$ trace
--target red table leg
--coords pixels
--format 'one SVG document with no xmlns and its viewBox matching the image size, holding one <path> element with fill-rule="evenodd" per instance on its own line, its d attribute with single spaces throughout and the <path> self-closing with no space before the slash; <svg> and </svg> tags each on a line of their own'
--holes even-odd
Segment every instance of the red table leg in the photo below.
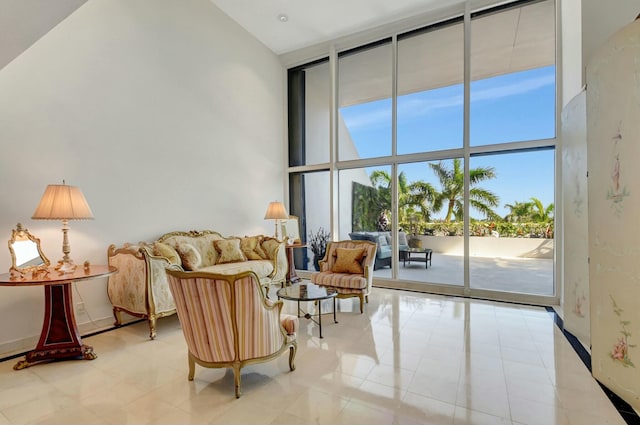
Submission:
<svg viewBox="0 0 640 425">
<path fill-rule="evenodd" d="M 43 361 L 64 359 L 79 358 L 90 360 L 97 358 L 92 347 L 83 344 L 75 320 L 71 290 L 71 282 L 64 284 L 48 285 L 44 286 L 45 294 L 45 314 L 40 339 L 35 349 L 27 353 L 24 360 L 19 361 L 14 367 L 16 371 Z"/>
</svg>

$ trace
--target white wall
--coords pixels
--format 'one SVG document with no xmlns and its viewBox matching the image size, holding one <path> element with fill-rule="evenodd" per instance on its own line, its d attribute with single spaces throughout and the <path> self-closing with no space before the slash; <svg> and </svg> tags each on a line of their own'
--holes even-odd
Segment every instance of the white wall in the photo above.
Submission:
<svg viewBox="0 0 640 425">
<path fill-rule="evenodd" d="M 30 219 L 47 184 L 65 182 L 81 187 L 94 213 L 95 221 L 70 222 L 71 257 L 104 265 L 108 244 L 152 240 L 169 230 L 214 229 L 226 235 L 271 233 L 273 223 L 262 219 L 269 200 L 284 199 L 283 69 L 275 55 L 207 0 L 90 0 L 7 66 L 0 71 L 0 139 L 3 149 L 0 159 L 0 231 L 8 239 L 17 222 L 21 222 L 42 240 L 44 252 L 54 262 L 61 257 L 61 223 Z M 39 334 L 43 309 L 42 288 L 0 288 L 0 354 Z M 112 322 L 105 278 L 77 284 L 76 303 L 81 295 L 91 320 Z M 0 270 L 8 270 L 11 260 L 7 249 L 0 257 Z M 87 322 L 89 317 L 78 317 L 79 322 Z"/>
<path fill-rule="evenodd" d="M 88 0 L 0 0 L 0 69 L 10 62 L 79 7 Z"/>
<path fill-rule="evenodd" d="M 562 56 L 561 61 L 562 89 L 561 96 L 562 94 L 561 104 L 563 107 L 580 92 L 584 84 L 582 60 L 582 0 L 562 0 L 560 3 L 560 15 L 562 19 L 561 26 L 561 48 Z"/>
</svg>

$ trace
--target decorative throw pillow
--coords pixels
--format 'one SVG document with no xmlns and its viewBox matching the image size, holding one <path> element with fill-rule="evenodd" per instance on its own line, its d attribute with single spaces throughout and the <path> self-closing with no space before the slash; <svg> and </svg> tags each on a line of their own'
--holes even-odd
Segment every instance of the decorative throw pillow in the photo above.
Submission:
<svg viewBox="0 0 640 425">
<path fill-rule="evenodd" d="M 242 252 L 248 260 L 259 260 L 263 259 L 256 249 L 260 241 L 260 238 L 256 236 L 252 237 L 244 237 L 240 242 L 240 247 Z"/>
<path fill-rule="evenodd" d="M 332 268 L 332 272 L 337 273 L 341 273 L 362 274 L 364 270 L 361 262 L 365 254 L 365 250 L 362 248 L 336 248 L 336 259 Z"/>
<path fill-rule="evenodd" d="M 241 240 L 238 238 L 231 238 L 229 239 L 215 240 L 213 243 L 215 248 L 219 255 L 216 264 L 230 263 L 247 261 L 247 257 L 243 253 L 240 247 Z"/>
<path fill-rule="evenodd" d="M 153 255 L 163 257 L 167 259 L 171 264 L 182 265 L 180 257 L 178 253 L 174 248 L 167 244 L 160 242 L 154 242 L 153 247 Z"/>
<path fill-rule="evenodd" d="M 277 251 L 282 242 L 274 238 L 268 237 L 263 238 L 262 247 L 267 255 L 268 259 L 274 260 L 277 255 Z"/>
<path fill-rule="evenodd" d="M 202 260 L 200 254 L 196 248 L 192 244 L 182 242 L 177 244 L 176 249 L 181 259 L 183 268 L 188 271 L 194 271 L 198 269 L 201 265 Z"/>
<path fill-rule="evenodd" d="M 264 237 L 262 236 L 256 236 L 258 239 L 258 243 L 255 248 L 255 250 L 261 258 L 262 259 L 269 259 L 268 255 L 262 246 L 263 241 Z"/>
</svg>

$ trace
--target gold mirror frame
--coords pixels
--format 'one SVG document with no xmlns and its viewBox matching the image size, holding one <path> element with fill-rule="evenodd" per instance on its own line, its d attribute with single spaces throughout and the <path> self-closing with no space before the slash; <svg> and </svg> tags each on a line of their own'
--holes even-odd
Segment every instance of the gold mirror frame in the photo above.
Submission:
<svg viewBox="0 0 640 425">
<path fill-rule="evenodd" d="M 8 242 L 8 245 L 12 260 L 12 265 L 10 269 L 10 273 L 18 272 L 18 274 L 23 275 L 29 272 L 38 273 L 42 271 L 46 271 L 50 265 L 50 261 L 46 257 L 41 250 L 40 239 L 32 235 L 27 229 L 23 227 L 19 222 L 16 227 L 12 232 L 11 238 Z M 25 243 L 28 245 L 26 248 L 16 249 L 19 243 Z M 29 258 L 18 258 L 18 256 L 24 256 L 24 252 Z"/>
</svg>

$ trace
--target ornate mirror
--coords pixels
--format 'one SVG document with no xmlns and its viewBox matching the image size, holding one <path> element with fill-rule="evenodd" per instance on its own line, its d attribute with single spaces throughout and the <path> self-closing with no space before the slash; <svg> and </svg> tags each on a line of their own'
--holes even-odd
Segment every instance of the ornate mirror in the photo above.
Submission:
<svg viewBox="0 0 640 425">
<path fill-rule="evenodd" d="M 35 272 L 46 270 L 51 265 L 49 261 L 42 252 L 39 239 L 30 234 L 28 230 L 22 227 L 22 223 L 18 223 L 15 230 L 12 231 L 12 236 L 8 243 L 9 249 L 12 259 L 12 264 L 10 272 L 17 272 L 22 275 L 30 271 Z"/>
</svg>

